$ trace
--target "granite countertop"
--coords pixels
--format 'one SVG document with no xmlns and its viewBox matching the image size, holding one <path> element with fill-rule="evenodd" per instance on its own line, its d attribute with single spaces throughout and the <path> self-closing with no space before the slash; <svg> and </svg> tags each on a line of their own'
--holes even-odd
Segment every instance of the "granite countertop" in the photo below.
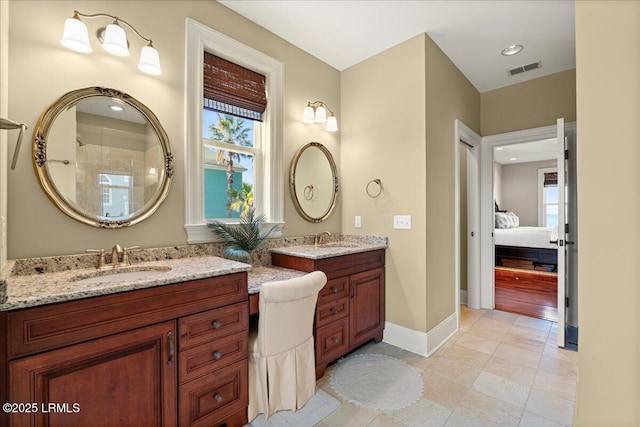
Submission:
<svg viewBox="0 0 640 427">
<path fill-rule="evenodd" d="M 96 270 L 96 256 L 92 254 L 82 254 L 8 260 L 0 271 L 0 311 L 6 311 L 164 285 L 246 271 L 248 275 L 249 294 L 258 293 L 263 282 L 284 280 L 301 276 L 307 273 L 269 265 L 270 252 L 315 259 L 326 258 L 387 248 L 387 237 L 332 235 L 325 244 L 314 246 L 312 236 L 278 239 L 270 242 L 269 247 L 256 252 L 252 260 L 253 266 L 219 257 L 225 246 L 221 244 L 206 244 L 144 249 L 130 253 L 133 265 L 116 269 Z M 102 281 L 96 276 L 104 276 L 106 281 Z"/>
<path fill-rule="evenodd" d="M 303 276 L 307 274 L 306 272 L 279 267 L 269 266 L 262 266 L 258 267 L 253 267 L 248 276 L 248 294 L 255 294 L 260 292 L 260 288 L 263 283 L 274 281 L 280 281 Z"/>
<path fill-rule="evenodd" d="M 97 296 L 199 279 L 252 270 L 250 265 L 214 256 L 201 256 L 157 261 L 143 262 L 113 270 L 98 270 L 94 268 L 75 269 L 41 274 L 11 275 L 13 261 L 8 261 L 2 271 L 0 282 L 6 293 L 6 297 L 0 304 L 0 311 L 5 311 Z M 110 271 L 118 273 L 148 271 L 153 273 L 145 277 L 126 277 L 121 280 L 105 282 L 101 282 L 96 278 L 92 283 L 82 283 L 77 281 L 103 275 L 108 279 Z"/>
<path fill-rule="evenodd" d="M 340 236 L 337 238 L 330 237 L 327 242 L 318 245 L 310 244 L 274 248 L 270 248 L 270 252 L 299 257 L 313 259 L 320 259 L 364 252 L 387 248 L 387 238 L 374 236 Z"/>
</svg>

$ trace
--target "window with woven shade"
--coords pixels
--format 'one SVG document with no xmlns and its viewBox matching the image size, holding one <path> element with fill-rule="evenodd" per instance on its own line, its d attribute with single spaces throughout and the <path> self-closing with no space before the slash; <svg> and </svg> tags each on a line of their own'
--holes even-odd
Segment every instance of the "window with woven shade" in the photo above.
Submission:
<svg viewBox="0 0 640 427">
<path fill-rule="evenodd" d="M 283 63 L 188 18 L 187 23 L 186 51 L 187 133 L 185 180 L 185 227 L 188 243 L 202 243 L 216 240 L 207 223 L 213 219 L 234 224 L 250 210 L 267 216 L 267 227 L 284 224 L 284 177 L 282 159 L 282 109 Z M 277 228 L 274 238 L 281 233 Z"/>
<path fill-rule="evenodd" d="M 558 223 L 558 208 L 559 210 L 558 197 L 557 168 L 542 168 L 538 170 L 538 180 L 539 184 L 538 193 L 538 203 L 539 209 L 538 220 L 539 226 L 546 227 L 556 227 Z"/>
</svg>

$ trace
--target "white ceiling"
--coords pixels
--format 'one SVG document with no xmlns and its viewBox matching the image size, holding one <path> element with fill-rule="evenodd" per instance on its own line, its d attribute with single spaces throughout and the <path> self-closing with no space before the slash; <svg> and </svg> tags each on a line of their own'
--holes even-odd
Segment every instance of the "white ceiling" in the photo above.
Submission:
<svg viewBox="0 0 640 427">
<path fill-rule="evenodd" d="M 502 146 L 494 148 L 494 161 L 503 165 L 541 161 L 546 160 L 557 159 L 557 138 L 552 138 L 543 140 Z"/>
<path fill-rule="evenodd" d="M 495 1 L 473 0 L 354 1 L 300 0 L 218 0 L 219 2 L 339 70 L 343 70 L 425 31 L 480 92 L 491 90 L 561 71 L 575 68 L 574 0 L 501 0 Z M 542 68 L 511 77 L 506 76 L 509 69 L 538 61 L 542 60 Z M 513 44 L 524 44 L 524 51 L 511 57 L 501 56 L 502 49 Z"/>
</svg>

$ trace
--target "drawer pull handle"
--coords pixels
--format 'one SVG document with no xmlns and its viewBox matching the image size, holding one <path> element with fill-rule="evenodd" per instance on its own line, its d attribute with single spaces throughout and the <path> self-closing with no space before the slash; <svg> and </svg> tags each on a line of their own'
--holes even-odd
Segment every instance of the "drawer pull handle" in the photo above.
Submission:
<svg viewBox="0 0 640 427">
<path fill-rule="evenodd" d="M 212 326 L 216 329 L 218 329 L 222 326 L 220 321 L 217 320 L 212 322 Z"/>
<path fill-rule="evenodd" d="M 217 360 L 221 359 L 222 355 L 220 352 L 216 351 L 213 354 L 214 359 Z"/>
<path fill-rule="evenodd" d="M 219 394 L 217 394 L 214 396 L 214 400 L 219 403 L 223 400 L 222 396 Z"/>
<path fill-rule="evenodd" d="M 333 286 L 331 290 L 332 292 L 333 293 L 337 293 L 338 291 L 338 289 L 335 285 L 334 288 Z"/>
<path fill-rule="evenodd" d="M 338 309 L 334 307 L 332 308 L 330 309 L 332 310 L 330 310 L 332 314 L 336 314 L 338 313 Z"/>
<path fill-rule="evenodd" d="M 169 353 L 167 363 L 168 365 L 172 365 L 175 351 L 175 347 L 173 338 L 173 334 L 170 330 L 167 334 L 167 338 L 169 343 Z"/>
<path fill-rule="evenodd" d="M 332 339 L 333 343 L 337 344 L 340 343 L 340 339 L 336 337 L 333 337 Z"/>
</svg>

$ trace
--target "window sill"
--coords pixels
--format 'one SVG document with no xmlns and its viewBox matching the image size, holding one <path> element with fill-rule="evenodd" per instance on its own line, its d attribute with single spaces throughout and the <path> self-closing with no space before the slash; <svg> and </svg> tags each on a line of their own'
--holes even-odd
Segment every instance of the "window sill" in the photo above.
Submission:
<svg viewBox="0 0 640 427">
<path fill-rule="evenodd" d="M 218 242 L 222 241 L 214 235 L 210 227 L 206 224 L 185 224 L 185 229 L 187 233 L 187 244 L 207 243 Z M 265 232 L 275 225 L 278 225 L 269 237 L 270 238 L 282 237 L 282 233 L 281 231 L 285 223 L 283 222 L 266 222 L 263 226 L 264 233 Z M 233 221 L 237 224 L 237 219 Z"/>
</svg>

